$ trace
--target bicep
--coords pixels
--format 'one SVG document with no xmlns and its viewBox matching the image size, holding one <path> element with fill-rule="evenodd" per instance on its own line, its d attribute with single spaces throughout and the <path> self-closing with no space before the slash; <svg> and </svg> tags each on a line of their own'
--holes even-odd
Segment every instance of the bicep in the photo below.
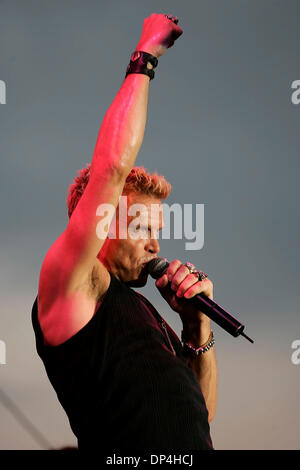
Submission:
<svg viewBox="0 0 300 470">
<path fill-rule="evenodd" d="M 75 279 L 78 274 L 79 279 L 85 272 L 90 272 L 95 262 L 95 260 L 105 241 L 110 224 L 113 218 L 125 183 L 126 175 L 119 175 L 108 172 L 105 174 L 92 174 L 88 183 L 70 219 L 67 227 L 64 233 L 64 242 L 66 246 L 67 258 L 67 263 Z"/>
</svg>

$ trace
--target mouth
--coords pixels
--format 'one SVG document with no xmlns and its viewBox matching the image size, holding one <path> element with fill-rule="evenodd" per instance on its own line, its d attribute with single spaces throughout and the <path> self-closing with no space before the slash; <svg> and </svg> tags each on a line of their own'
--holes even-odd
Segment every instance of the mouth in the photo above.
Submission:
<svg viewBox="0 0 300 470">
<path fill-rule="evenodd" d="M 148 260 L 141 264 L 141 269 L 142 271 L 147 270 L 147 264 L 152 260 L 156 258 L 158 256 L 154 256 L 148 259 Z"/>
<path fill-rule="evenodd" d="M 156 258 L 157 258 L 157 256 L 153 256 L 149 258 L 145 261 L 144 262 L 143 264 L 142 262 L 142 266 L 146 266 L 149 262 Z"/>
</svg>

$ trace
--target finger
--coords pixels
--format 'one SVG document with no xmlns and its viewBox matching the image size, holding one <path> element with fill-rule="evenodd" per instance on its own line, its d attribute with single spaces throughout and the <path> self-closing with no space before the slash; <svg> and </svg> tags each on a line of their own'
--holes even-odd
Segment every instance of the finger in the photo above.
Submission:
<svg viewBox="0 0 300 470">
<path fill-rule="evenodd" d="M 193 285 L 198 282 L 198 276 L 195 276 L 195 274 L 189 274 L 180 284 L 177 290 L 176 294 L 178 297 L 182 297 L 187 290 Z"/>
<path fill-rule="evenodd" d="M 178 16 L 173 16 L 170 14 L 166 15 L 165 16 L 175 24 L 177 25 L 179 20 Z"/>
<path fill-rule="evenodd" d="M 168 283 L 168 278 L 166 274 L 164 274 L 164 275 L 157 279 L 155 283 L 156 286 L 161 289 L 162 288 L 164 288 Z"/>
<path fill-rule="evenodd" d="M 183 32 L 182 28 L 177 24 L 178 23 L 173 22 L 172 39 L 172 40 L 176 40 Z"/>
<path fill-rule="evenodd" d="M 182 262 L 177 259 L 175 260 L 173 260 L 169 265 L 166 273 L 169 281 L 172 281 L 172 279 L 176 272 L 182 264 Z"/>
<path fill-rule="evenodd" d="M 212 282 L 207 278 L 205 280 L 201 281 L 199 281 L 191 286 L 184 294 L 184 298 L 190 298 L 200 293 L 204 293 L 208 297 L 212 298 L 213 286 Z"/>
<path fill-rule="evenodd" d="M 184 265 L 182 263 L 181 265 L 173 277 L 171 283 L 171 289 L 175 291 L 177 290 L 179 286 L 182 282 L 190 273 L 189 269 Z"/>
<path fill-rule="evenodd" d="M 183 31 L 182 28 L 177 25 L 175 25 L 175 26 L 174 30 L 175 28 L 176 40 L 181 34 L 182 36 Z"/>
<path fill-rule="evenodd" d="M 168 43 L 167 48 L 169 48 L 173 46 L 175 41 L 176 41 L 183 32 L 180 27 L 178 31 L 177 27 L 178 28 L 177 26 L 175 31 L 174 29 L 171 33 L 171 36 L 169 38 L 169 45 Z"/>
<path fill-rule="evenodd" d="M 169 14 L 170 15 L 164 15 L 168 20 L 172 21 L 173 25 L 173 27 L 171 41 L 170 45 L 167 47 L 171 47 L 174 43 L 175 41 L 183 32 L 182 28 L 179 25 L 178 27 L 178 22 L 179 20 L 177 16 L 173 16 Z"/>
</svg>

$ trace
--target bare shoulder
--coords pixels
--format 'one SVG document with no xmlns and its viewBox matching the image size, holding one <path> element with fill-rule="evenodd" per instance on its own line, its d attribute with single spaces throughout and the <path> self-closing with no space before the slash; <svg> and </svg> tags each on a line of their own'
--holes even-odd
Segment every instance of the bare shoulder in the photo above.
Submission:
<svg viewBox="0 0 300 470">
<path fill-rule="evenodd" d="M 44 263 L 41 272 L 38 293 L 38 318 L 44 338 L 45 344 L 55 346 L 64 342 L 74 335 L 88 323 L 99 307 L 109 287 L 110 281 L 110 276 L 108 271 L 102 263 L 96 258 L 91 270 L 82 278 L 82 282 L 77 285 L 71 291 L 64 289 L 64 282 L 62 286 L 60 280 L 65 277 L 61 274 L 59 268 L 55 271 L 52 266 L 47 267 Z"/>
</svg>

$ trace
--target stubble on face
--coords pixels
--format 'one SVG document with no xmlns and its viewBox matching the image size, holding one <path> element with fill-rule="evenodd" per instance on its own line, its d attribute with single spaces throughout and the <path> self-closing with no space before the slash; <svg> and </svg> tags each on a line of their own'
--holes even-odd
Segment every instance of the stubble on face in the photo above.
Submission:
<svg viewBox="0 0 300 470">
<path fill-rule="evenodd" d="M 130 193 L 127 197 L 127 212 L 126 216 L 127 232 L 127 239 L 119 239 L 119 225 L 125 222 L 118 210 L 116 212 L 116 218 L 117 238 L 108 241 L 105 257 L 106 264 L 110 266 L 110 270 L 116 277 L 124 282 L 134 286 L 142 286 L 146 284 L 148 276 L 146 265 L 150 260 L 157 256 L 159 245 L 157 241 L 153 242 L 151 238 L 158 238 L 158 232 L 162 225 L 162 211 L 161 200 L 140 194 Z M 141 238 L 135 239 L 131 236 L 132 232 L 131 228 L 136 228 L 140 234 L 144 233 L 146 238 Z M 141 203 L 143 207 L 134 206 Z M 138 228 L 143 227 L 143 232 Z"/>
</svg>

